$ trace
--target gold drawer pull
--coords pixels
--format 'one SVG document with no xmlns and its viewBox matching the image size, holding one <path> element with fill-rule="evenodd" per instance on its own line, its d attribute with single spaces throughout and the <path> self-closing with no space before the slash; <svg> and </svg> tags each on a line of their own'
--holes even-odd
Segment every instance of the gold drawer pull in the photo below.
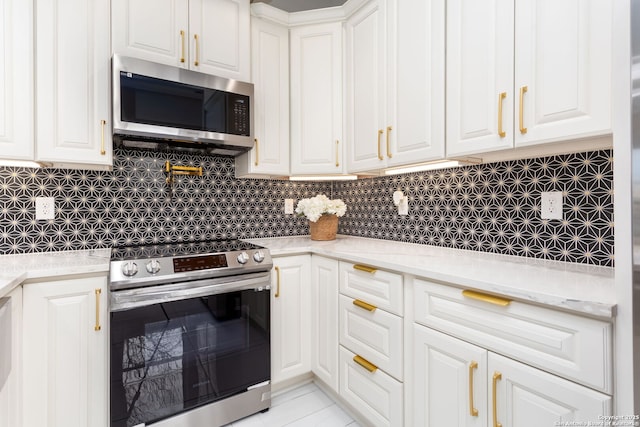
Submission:
<svg viewBox="0 0 640 427">
<path fill-rule="evenodd" d="M 492 304 L 502 306 L 508 306 L 512 300 L 505 298 L 496 296 L 474 291 L 470 290 L 464 290 L 462 293 L 463 296 L 480 301 L 486 302 Z"/>
<path fill-rule="evenodd" d="M 385 129 L 387 130 L 386 137 L 386 144 L 387 154 L 388 158 L 392 158 L 392 154 L 390 150 L 390 135 L 393 128 L 391 127 L 393 126 L 389 126 Z"/>
<path fill-rule="evenodd" d="M 379 160 L 383 160 L 384 158 L 381 152 L 381 137 L 384 132 L 382 129 L 379 129 L 378 132 L 378 138 L 377 142 L 378 146 L 378 158 Z"/>
<path fill-rule="evenodd" d="M 373 274 L 373 273 L 377 272 L 377 269 L 372 267 L 367 266 L 358 264 L 357 264 L 352 267 L 356 270 L 357 270 Z"/>
<path fill-rule="evenodd" d="M 528 86 L 523 86 L 520 88 L 519 107 L 519 129 L 521 134 L 526 134 L 528 130 L 527 129 L 524 125 L 524 95 L 528 90 Z"/>
<path fill-rule="evenodd" d="M 280 295 L 280 268 L 277 266 L 275 266 L 274 269 L 276 272 L 277 279 L 276 284 L 277 282 L 276 288 L 276 292 L 274 296 L 276 298 L 278 298 Z"/>
<path fill-rule="evenodd" d="M 376 371 L 378 367 L 365 359 L 358 355 L 357 355 L 353 357 L 353 361 L 372 373 Z"/>
<path fill-rule="evenodd" d="M 372 305 L 360 300 L 356 299 L 354 300 L 353 301 L 353 305 L 354 305 L 361 308 L 371 312 L 376 310 L 377 308 L 376 306 Z"/>
<path fill-rule="evenodd" d="M 507 94 L 506 92 L 503 92 L 499 94 L 498 108 L 498 133 L 500 138 L 504 138 L 506 136 L 506 132 L 503 129 L 503 100 L 506 98 Z"/>
<path fill-rule="evenodd" d="M 502 427 L 502 424 L 498 422 L 497 407 L 497 382 L 502 379 L 502 375 L 500 372 L 496 371 L 493 376 L 492 382 L 493 416 L 493 427 Z"/>
<path fill-rule="evenodd" d="M 476 417 L 478 416 L 479 412 L 474 406 L 473 392 L 474 388 L 473 381 L 474 370 L 477 369 L 478 365 L 477 361 L 472 361 L 469 365 L 469 407 L 470 415 Z"/>
<path fill-rule="evenodd" d="M 100 301 L 101 289 L 99 288 L 95 290 L 95 324 L 94 329 L 95 331 L 99 331 L 101 330 L 100 319 Z"/>
<path fill-rule="evenodd" d="M 180 62 L 183 63 L 185 62 L 185 34 L 184 30 L 180 30 L 181 46 L 181 53 Z"/>
</svg>

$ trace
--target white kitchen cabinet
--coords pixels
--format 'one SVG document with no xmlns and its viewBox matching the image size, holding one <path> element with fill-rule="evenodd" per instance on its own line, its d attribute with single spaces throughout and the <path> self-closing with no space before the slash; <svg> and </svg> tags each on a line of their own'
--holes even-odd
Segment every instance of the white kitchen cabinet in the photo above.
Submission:
<svg viewBox="0 0 640 427">
<path fill-rule="evenodd" d="M 113 0 L 112 12 L 113 16 L 113 52 L 119 54 L 243 81 L 250 81 L 250 33 L 249 0 Z"/>
<path fill-rule="evenodd" d="M 440 159 L 444 158 L 444 0 L 426 2 L 419 0 L 373 0 L 354 13 L 346 22 L 347 94 L 347 121 L 348 172 L 357 172 L 383 169 L 389 167 Z"/>
<path fill-rule="evenodd" d="M 598 421 L 598 416 L 611 414 L 611 397 L 497 354 L 421 325 L 414 325 L 414 420 L 416 425 L 429 426 L 465 426 L 470 427 L 494 425 L 498 422 L 505 426 L 532 427 L 570 421 Z"/>
<path fill-rule="evenodd" d="M 0 57 L 0 155 L 1 159 L 34 160 L 34 138 L 33 123 L 34 119 L 33 48 L 33 2 L 18 0 L 0 0 L 0 49 L 3 53 Z"/>
<path fill-rule="evenodd" d="M 523 146 L 606 134 L 611 132 L 611 62 L 612 6 L 607 0 L 581 0 L 573 2 L 563 2 L 528 0 L 514 5 L 514 0 L 485 0 L 481 1 L 447 0 L 447 6 L 446 153 L 448 157 L 462 156 Z"/>
<path fill-rule="evenodd" d="M 341 174 L 345 171 L 344 152 L 344 144 L 342 128 L 343 119 L 342 62 L 342 23 L 337 22 L 302 26 L 290 30 L 291 47 L 290 53 L 291 71 L 291 174 Z"/>
<path fill-rule="evenodd" d="M 309 334 L 311 318 L 310 311 L 310 255 L 299 255 L 287 257 L 274 258 L 273 263 L 271 294 L 271 358 L 272 370 L 271 377 L 274 386 L 286 384 L 287 380 L 292 380 L 311 371 L 310 338 Z"/>
<path fill-rule="evenodd" d="M 5 315 L 10 314 L 11 330 L 0 330 L 0 343 L 3 347 L 0 350 L 0 354 L 3 354 L 3 350 L 8 350 L 3 346 L 7 342 L 2 339 L 8 340 L 10 347 L 10 355 L 9 360 L 0 360 L 1 372 L 9 366 L 9 374 L 4 383 L 0 382 L 0 427 L 22 427 L 22 365 L 23 361 L 22 342 L 23 337 L 22 322 L 22 287 L 18 287 L 11 292 L 6 297 L 11 298 L 4 310 L 9 310 L 0 315 L 6 321 Z"/>
<path fill-rule="evenodd" d="M 36 0 L 36 109 L 36 160 L 64 167 L 73 165 L 97 169 L 109 169 L 112 164 L 112 148 L 110 114 L 111 97 L 110 84 L 110 0 L 87 1 L 79 0 Z"/>
<path fill-rule="evenodd" d="M 311 366 L 312 373 L 337 393 L 339 388 L 338 376 L 338 315 L 339 261 L 314 255 L 311 259 Z"/>
<path fill-rule="evenodd" d="M 23 416 L 25 426 L 54 427 L 106 427 L 108 423 L 108 366 L 107 357 L 108 329 L 106 276 L 92 276 L 86 277 L 26 284 L 24 288 L 23 359 L 24 385 L 23 400 L 25 409 Z"/>
<path fill-rule="evenodd" d="M 253 149 L 235 158 L 236 176 L 240 177 L 261 176 L 288 176 L 290 171 L 289 118 L 289 36 L 288 29 L 281 25 L 257 18 L 251 18 L 252 80 L 254 84 L 254 125 L 255 145 Z"/>
</svg>

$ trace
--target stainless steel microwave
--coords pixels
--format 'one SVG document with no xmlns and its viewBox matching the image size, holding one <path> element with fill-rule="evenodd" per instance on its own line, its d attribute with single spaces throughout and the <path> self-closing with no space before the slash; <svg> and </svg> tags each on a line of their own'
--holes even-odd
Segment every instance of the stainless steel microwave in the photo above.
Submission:
<svg viewBox="0 0 640 427">
<path fill-rule="evenodd" d="M 253 84 L 224 78 L 133 58 L 114 55 L 112 59 L 113 115 L 113 133 L 116 144 L 133 147 L 146 148 L 161 147 L 171 149 L 204 150 L 212 154 L 227 155 L 238 155 L 252 148 L 254 143 L 253 116 Z"/>
</svg>

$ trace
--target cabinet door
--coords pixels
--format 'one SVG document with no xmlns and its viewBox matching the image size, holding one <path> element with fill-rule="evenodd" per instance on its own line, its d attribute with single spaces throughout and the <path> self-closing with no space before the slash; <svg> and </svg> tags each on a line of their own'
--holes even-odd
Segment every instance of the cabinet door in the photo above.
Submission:
<svg viewBox="0 0 640 427">
<path fill-rule="evenodd" d="M 252 77 L 254 85 L 254 107 L 255 145 L 253 149 L 248 152 L 236 157 L 236 176 L 241 177 L 255 175 L 289 175 L 289 36 L 287 28 L 254 17 L 251 24 L 252 54 Z"/>
<path fill-rule="evenodd" d="M 170 65 L 186 68 L 189 63 L 189 33 L 188 0 L 112 0 L 113 29 L 112 34 L 113 52 L 120 55 L 133 57 Z"/>
<path fill-rule="evenodd" d="M 481 348 L 417 324 L 413 325 L 414 346 L 413 367 L 413 375 L 407 380 L 413 382 L 414 398 L 414 423 L 419 426 L 486 427 L 488 418 L 486 393 L 487 361 L 487 351 Z"/>
<path fill-rule="evenodd" d="M 106 356 L 108 339 L 106 305 L 107 296 L 106 277 L 97 277 L 28 284 L 24 286 L 24 425 L 46 427 L 98 427 L 107 425 L 107 376 L 108 368 Z"/>
<path fill-rule="evenodd" d="M 272 383 L 276 384 L 310 372 L 310 340 L 309 336 L 310 326 L 310 255 L 303 255 L 274 259 L 274 270 L 272 274 L 271 334 L 272 358 Z"/>
<path fill-rule="evenodd" d="M 311 346 L 311 367 L 314 374 L 337 393 L 339 384 L 338 383 L 338 288 L 339 278 L 338 261 L 313 255 L 311 259 L 311 332 L 312 341 Z"/>
<path fill-rule="evenodd" d="M 36 75 L 37 119 L 36 133 L 37 147 L 36 160 L 55 163 L 64 166 L 70 164 L 83 165 L 89 168 L 104 168 L 112 165 L 112 156 L 110 110 L 111 100 L 110 83 L 110 13 L 109 0 L 86 1 L 82 0 L 36 0 L 37 21 L 36 34 Z"/>
<path fill-rule="evenodd" d="M 447 45 L 446 76 L 446 153 L 448 157 L 464 155 L 509 148 L 513 147 L 513 116 L 514 0 L 447 0 L 447 28 L 446 33 Z"/>
<path fill-rule="evenodd" d="M 291 174 L 329 174 L 342 173 L 344 169 L 342 123 L 342 23 L 329 23 L 293 28 L 291 32 L 291 164 Z"/>
<path fill-rule="evenodd" d="M 250 81 L 250 25 L 249 0 L 189 0 L 189 33 L 190 57 L 189 68 L 193 70 L 243 81 Z"/>
<path fill-rule="evenodd" d="M 20 0 L 0 0 L 0 49 L 3 53 L 0 58 L 0 157 L 7 159 L 17 159 L 34 160 L 34 138 L 33 125 L 34 121 L 33 104 L 33 11 L 32 2 Z"/>
<path fill-rule="evenodd" d="M 388 33 L 387 52 L 389 76 L 387 112 L 388 121 L 392 128 L 386 130 L 390 143 L 387 162 L 390 167 L 444 158 L 445 150 L 444 125 L 445 89 L 445 0 L 426 1 L 422 0 L 394 0 L 388 2 Z"/>
<path fill-rule="evenodd" d="M 10 299 L 8 310 L 10 310 L 11 326 L 11 330 L 7 331 L 0 331 L 0 342 L 6 342 L 1 339 L 3 334 L 7 334 L 10 341 L 11 349 L 10 361 L 3 360 L 2 363 L 10 363 L 10 373 L 4 384 L 0 383 L 0 427 L 18 427 L 22 426 L 22 365 L 23 361 L 22 344 L 23 335 L 22 322 L 22 287 L 18 287 L 7 295 Z"/>
<path fill-rule="evenodd" d="M 495 399 L 497 412 L 491 414 L 491 421 L 495 420 L 505 426 L 532 427 L 559 425 L 563 422 L 571 421 L 584 422 L 589 421 L 598 422 L 598 416 L 611 415 L 611 397 L 592 390 L 496 354 L 489 352 L 488 363 L 488 395 Z"/>
<path fill-rule="evenodd" d="M 571 137 L 585 137 L 611 132 L 612 2 L 605 0 L 589 0 L 568 2 L 548 0 L 526 0 L 517 2 L 515 26 L 515 86 L 518 110 L 516 114 L 515 145 L 520 146 L 565 139 Z M 527 91 L 520 95 L 524 87 Z"/>
<path fill-rule="evenodd" d="M 375 0 L 368 3 L 351 16 L 346 22 L 347 94 L 347 128 L 348 172 L 356 172 L 382 168 L 386 166 L 385 139 L 387 124 L 385 114 L 386 72 L 385 54 L 386 20 L 385 12 L 386 0 Z"/>
</svg>

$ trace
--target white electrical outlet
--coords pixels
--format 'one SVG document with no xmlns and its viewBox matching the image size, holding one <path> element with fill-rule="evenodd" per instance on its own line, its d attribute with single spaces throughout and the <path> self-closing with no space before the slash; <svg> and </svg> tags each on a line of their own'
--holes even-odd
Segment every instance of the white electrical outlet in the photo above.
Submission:
<svg viewBox="0 0 640 427">
<path fill-rule="evenodd" d="M 563 197 L 562 192 L 554 192 L 541 192 L 541 219 L 563 219 Z"/>
<path fill-rule="evenodd" d="M 285 214 L 292 214 L 294 213 L 293 202 L 295 200 L 291 199 L 285 199 L 285 207 L 284 205 Z"/>
<path fill-rule="evenodd" d="M 35 210 L 36 220 L 47 220 L 55 218 L 55 199 L 52 197 L 36 197 L 35 202 Z"/>
</svg>

